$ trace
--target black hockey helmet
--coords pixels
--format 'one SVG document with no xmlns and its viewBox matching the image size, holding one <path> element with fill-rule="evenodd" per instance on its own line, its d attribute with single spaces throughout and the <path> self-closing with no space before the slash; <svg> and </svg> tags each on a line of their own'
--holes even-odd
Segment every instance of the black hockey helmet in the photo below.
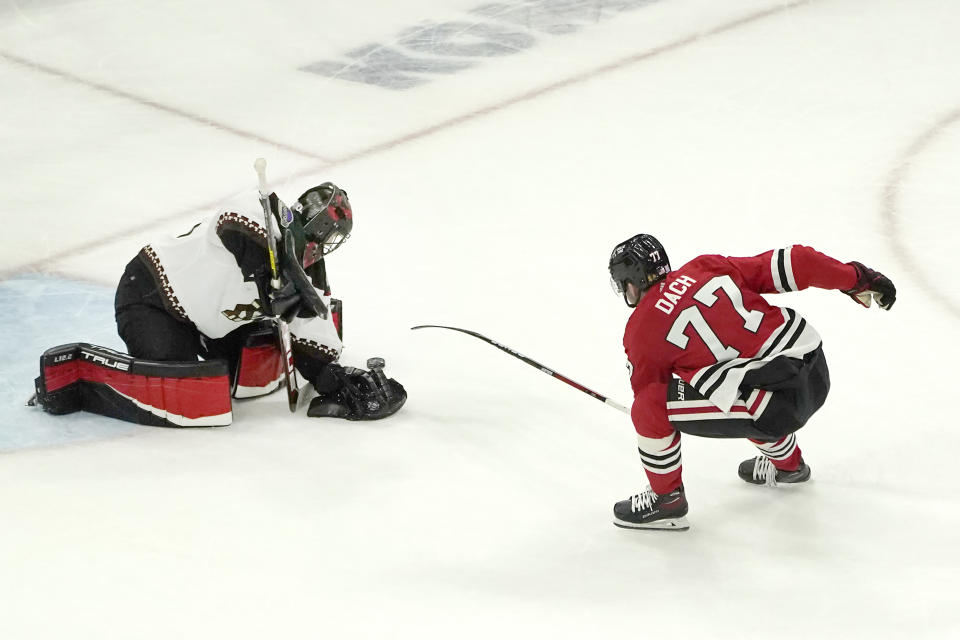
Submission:
<svg viewBox="0 0 960 640">
<path fill-rule="evenodd" d="M 301 195 L 291 209 L 297 216 L 302 227 L 305 243 L 303 257 L 304 268 L 338 248 L 350 235 L 353 223 L 351 206 L 346 192 L 331 182 L 325 182 L 308 190 Z"/>
<path fill-rule="evenodd" d="M 641 293 L 666 276 L 671 270 L 667 255 L 661 243 L 651 235 L 639 234 L 617 245 L 611 254 L 608 267 L 610 272 L 612 286 L 617 293 L 622 295 L 628 306 L 635 307 L 637 300 L 631 304 L 627 297 L 626 284 L 633 283 Z"/>
</svg>

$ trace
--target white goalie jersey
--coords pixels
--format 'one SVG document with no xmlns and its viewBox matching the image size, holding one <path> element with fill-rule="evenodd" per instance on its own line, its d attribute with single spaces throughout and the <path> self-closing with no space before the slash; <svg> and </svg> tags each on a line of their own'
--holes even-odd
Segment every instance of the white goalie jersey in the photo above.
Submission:
<svg viewBox="0 0 960 640">
<path fill-rule="evenodd" d="M 141 250 L 141 255 L 155 279 L 168 312 L 180 319 L 191 323 L 207 338 L 221 338 L 239 327 L 264 317 L 257 286 L 251 273 L 244 273 L 244 268 L 252 261 L 265 262 L 266 238 L 262 212 L 256 193 L 248 193 L 226 204 L 219 215 L 200 221 L 185 233 L 148 245 Z M 332 314 L 327 317 L 294 318 L 289 325 L 294 342 L 328 361 L 337 361 L 342 350 L 342 344 Z M 315 286 L 325 305 L 330 308 L 331 298 L 330 291 Z M 229 236 L 233 239 L 233 252 L 225 244 Z"/>
</svg>

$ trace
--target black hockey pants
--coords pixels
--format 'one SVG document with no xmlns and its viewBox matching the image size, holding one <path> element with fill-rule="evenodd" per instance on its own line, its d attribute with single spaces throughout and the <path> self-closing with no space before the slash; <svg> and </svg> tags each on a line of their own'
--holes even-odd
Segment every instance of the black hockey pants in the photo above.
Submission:
<svg viewBox="0 0 960 640">
<path fill-rule="evenodd" d="M 196 361 L 202 356 L 205 360 L 222 359 L 227 361 L 232 381 L 246 336 L 253 330 L 259 327 L 258 322 L 245 325 L 219 339 L 210 339 L 202 336 L 193 324 L 179 320 L 165 310 L 161 299 L 161 295 L 150 273 L 139 257 L 135 257 L 127 266 L 118 286 L 115 301 L 115 315 L 118 332 L 132 357 L 146 360 L 187 362 Z"/>
<path fill-rule="evenodd" d="M 202 335 L 193 324 L 177 319 L 166 310 L 158 287 L 146 266 L 138 256 L 128 263 L 118 285 L 115 301 L 115 315 L 118 332 L 132 357 L 146 360 L 187 362 L 196 361 L 201 357 L 206 360 L 223 359 L 227 361 L 230 372 L 230 380 L 234 379 L 244 344 L 251 333 L 263 330 L 265 321 L 247 323 L 217 340 Z M 293 350 L 296 367 L 305 380 L 315 382 L 329 361 L 312 357 L 294 341 Z"/>
<path fill-rule="evenodd" d="M 770 399 L 754 417 L 744 413 L 715 415 L 708 419 L 671 422 L 676 430 L 693 435 L 720 438 L 749 438 L 762 441 L 775 441 L 800 429 L 824 403 L 830 388 L 829 372 L 821 346 L 800 359 L 782 356 L 774 359 L 764 366 L 747 373 L 740 387 L 741 397 L 746 399 L 756 390 L 770 392 Z M 691 385 L 673 379 L 668 389 L 668 406 L 681 406 L 685 403 L 702 404 L 705 398 L 696 392 Z"/>
</svg>

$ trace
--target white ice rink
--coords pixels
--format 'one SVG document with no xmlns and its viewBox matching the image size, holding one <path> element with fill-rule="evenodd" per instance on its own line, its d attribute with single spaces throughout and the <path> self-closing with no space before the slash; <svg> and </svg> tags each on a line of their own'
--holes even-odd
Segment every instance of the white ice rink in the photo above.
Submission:
<svg viewBox="0 0 960 640">
<path fill-rule="evenodd" d="M 960 235 L 960 3 L 950 0 L 334 0 L 222 1 L 0 0 L 0 321 L 0 639 L 345 638 L 960 638 L 960 434 L 952 405 L 960 311 L 956 248 Z M 113 289 L 126 262 L 150 239 L 187 229 L 229 195 L 255 187 L 255 157 L 266 156 L 279 194 L 290 202 L 306 187 L 330 179 L 347 188 L 357 217 L 352 239 L 328 260 L 334 295 L 345 299 L 345 364 L 379 354 L 410 393 L 405 409 L 382 423 L 350 423 L 289 414 L 280 395 L 235 404 L 233 426 L 185 430 L 142 427 L 91 415 L 50 416 L 25 406 L 43 349 L 75 340 L 122 348 L 113 323 Z M 631 399 L 620 339 L 629 311 L 608 288 L 606 262 L 612 245 L 642 230 L 662 239 L 676 267 L 702 252 L 747 256 L 798 242 L 882 270 L 898 284 L 898 303 L 890 313 L 859 308 L 837 292 L 811 291 L 774 298 L 801 311 L 822 335 L 834 385 L 826 406 L 797 434 L 814 479 L 806 485 L 769 490 L 740 482 L 735 466 L 756 452 L 746 441 L 683 439 L 690 532 L 627 532 L 611 525 L 612 504 L 646 487 L 630 419 L 476 340 L 450 332 L 408 331 L 416 323 L 452 324 L 487 334 L 624 403 Z"/>
</svg>

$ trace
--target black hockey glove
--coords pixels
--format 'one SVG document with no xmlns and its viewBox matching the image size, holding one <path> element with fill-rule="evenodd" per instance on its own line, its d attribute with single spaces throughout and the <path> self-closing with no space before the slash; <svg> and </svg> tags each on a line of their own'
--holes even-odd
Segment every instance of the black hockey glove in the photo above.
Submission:
<svg viewBox="0 0 960 640">
<path fill-rule="evenodd" d="M 881 273 L 867 267 L 861 263 L 855 261 L 848 263 L 856 269 L 858 278 L 853 288 L 842 291 L 855 301 L 865 307 L 869 308 L 874 298 L 881 309 L 888 310 L 892 307 L 896 299 L 896 290 L 892 281 Z"/>
<path fill-rule="evenodd" d="M 351 420 L 375 420 L 387 417 L 398 411 L 406 401 L 407 395 L 403 387 L 393 379 L 387 378 L 380 367 L 367 371 L 333 363 L 326 366 L 314 384 L 319 396 L 311 401 L 307 414 L 311 417 L 336 417 Z"/>
</svg>

